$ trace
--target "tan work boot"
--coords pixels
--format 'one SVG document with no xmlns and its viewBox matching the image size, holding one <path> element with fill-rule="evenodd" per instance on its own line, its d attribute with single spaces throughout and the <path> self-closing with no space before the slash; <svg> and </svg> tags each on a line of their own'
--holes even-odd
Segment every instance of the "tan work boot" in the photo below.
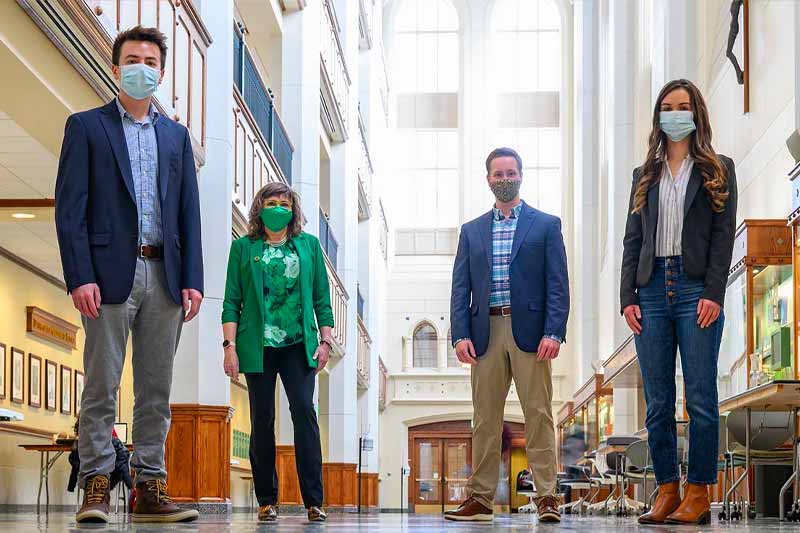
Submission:
<svg viewBox="0 0 800 533">
<path fill-rule="evenodd" d="M 541 523 L 560 523 L 561 519 L 561 515 L 559 510 L 560 500 L 557 496 L 545 496 L 536 501 L 537 508 L 538 520 Z"/>
<path fill-rule="evenodd" d="M 677 510 L 681 502 L 679 487 L 679 481 L 672 482 L 659 485 L 657 498 L 651 510 L 638 518 L 640 524 L 664 524 L 667 516 Z"/>
<path fill-rule="evenodd" d="M 84 489 L 84 496 L 82 506 L 76 516 L 77 523 L 108 523 L 110 510 L 110 493 L 109 480 L 108 476 L 102 475 L 95 475 L 86 479 Z"/>
</svg>

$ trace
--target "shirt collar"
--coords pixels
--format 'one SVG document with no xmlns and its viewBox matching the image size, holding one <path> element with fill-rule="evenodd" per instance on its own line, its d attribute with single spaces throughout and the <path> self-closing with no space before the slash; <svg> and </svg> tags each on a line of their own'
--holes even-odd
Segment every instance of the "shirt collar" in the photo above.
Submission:
<svg viewBox="0 0 800 533">
<path fill-rule="evenodd" d="M 524 202 L 520 201 L 512 210 L 508 218 L 511 219 L 518 219 Z M 502 211 L 495 206 L 493 206 L 493 219 L 496 221 L 503 221 L 506 217 L 502 213 Z"/>
<path fill-rule="evenodd" d="M 149 123 L 155 124 L 158 119 L 160 115 L 158 111 L 152 102 L 151 102 L 149 107 L 148 114 L 143 121 L 139 121 L 136 119 L 129 113 L 125 109 L 121 103 L 118 96 L 115 100 L 118 111 L 123 119 L 127 117 L 130 120 L 134 122 Z"/>
</svg>

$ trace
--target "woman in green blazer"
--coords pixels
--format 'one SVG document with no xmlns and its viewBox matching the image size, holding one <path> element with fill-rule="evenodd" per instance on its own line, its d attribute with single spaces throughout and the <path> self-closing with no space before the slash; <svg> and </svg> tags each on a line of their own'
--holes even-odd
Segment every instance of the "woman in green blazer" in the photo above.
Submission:
<svg viewBox="0 0 800 533">
<path fill-rule="evenodd" d="M 301 492 L 310 521 L 323 521 L 327 518 L 322 508 L 323 494 L 320 434 L 313 401 L 316 374 L 327 364 L 332 343 L 333 314 L 330 302 L 329 284 L 322 249 L 317 238 L 302 231 L 302 214 L 299 197 L 288 185 L 278 182 L 268 184 L 257 193 L 249 214 L 249 234 L 231 243 L 222 319 L 225 374 L 233 378 L 244 372 L 248 384 L 251 418 L 250 458 L 261 522 L 277 520 L 278 481 L 275 466 L 276 451 L 274 430 L 276 378 L 279 374 L 289 401 L 294 431 L 295 453 Z"/>
</svg>

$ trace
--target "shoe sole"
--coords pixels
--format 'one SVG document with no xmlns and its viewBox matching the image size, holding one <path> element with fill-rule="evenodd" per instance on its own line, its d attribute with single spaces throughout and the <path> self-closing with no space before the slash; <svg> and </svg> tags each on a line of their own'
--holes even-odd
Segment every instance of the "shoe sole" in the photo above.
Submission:
<svg viewBox="0 0 800 533">
<path fill-rule="evenodd" d="M 711 522 L 711 516 L 710 511 L 707 512 L 695 521 L 687 522 L 680 521 L 676 520 L 666 519 L 664 523 L 672 525 L 709 525 Z"/>
<path fill-rule="evenodd" d="M 177 513 L 167 514 L 138 514 L 134 513 L 131 518 L 131 522 L 141 523 L 145 522 L 160 523 L 193 522 L 199 517 L 199 512 L 195 510 L 186 510 Z"/>
<path fill-rule="evenodd" d="M 463 516 L 445 515 L 443 519 L 454 521 L 493 521 L 493 515 L 489 514 L 477 514 L 475 515 L 467 516 Z"/>
<path fill-rule="evenodd" d="M 561 519 L 559 515 L 547 513 L 540 516 L 538 520 L 540 523 L 560 523 Z"/>
<path fill-rule="evenodd" d="M 109 516 L 108 514 L 98 510 L 93 510 L 82 513 L 76 514 L 76 523 L 109 523 Z"/>
</svg>

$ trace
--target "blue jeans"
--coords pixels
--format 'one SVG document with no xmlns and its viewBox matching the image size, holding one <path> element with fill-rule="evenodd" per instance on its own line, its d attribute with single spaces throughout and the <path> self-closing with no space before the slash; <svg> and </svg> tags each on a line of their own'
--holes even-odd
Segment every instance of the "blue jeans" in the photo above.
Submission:
<svg viewBox="0 0 800 533">
<path fill-rule="evenodd" d="M 705 285 L 702 280 L 688 279 L 684 271 L 682 258 L 678 257 L 657 258 L 649 284 L 638 289 L 640 302 L 642 333 L 634 338 L 642 373 L 647 410 L 646 425 L 648 432 L 648 441 L 657 483 L 662 484 L 681 479 L 677 463 L 676 402 L 676 350 L 680 348 L 687 409 L 690 421 L 688 482 L 696 484 L 715 484 L 717 479 L 719 419 L 717 381 L 717 362 L 724 322 L 724 314 L 704 330 L 697 325 L 697 306 Z"/>
</svg>

